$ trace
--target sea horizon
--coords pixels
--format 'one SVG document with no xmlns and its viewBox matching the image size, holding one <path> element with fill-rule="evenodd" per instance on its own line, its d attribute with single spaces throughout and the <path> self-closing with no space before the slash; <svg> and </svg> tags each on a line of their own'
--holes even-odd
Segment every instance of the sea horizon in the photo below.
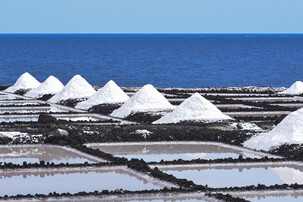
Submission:
<svg viewBox="0 0 303 202">
<path fill-rule="evenodd" d="M 288 87 L 298 80 L 302 80 L 303 74 L 303 34 L 53 34 L 24 34 L 0 34 L 0 54 L 2 58 L 0 62 L 0 85 L 12 85 L 17 78 L 25 72 L 29 72 L 41 82 L 45 80 L 49 75 L 53 75 L 66 84 L 76 73 L 81 75 L 94 86 L 103 86 L 108 80 L 113 80 L 121 86 L 142 86 L 149 83 L 157 87 L 177 87 L 184 88 L 246 86 L 261 86 Z"/>
</svg>

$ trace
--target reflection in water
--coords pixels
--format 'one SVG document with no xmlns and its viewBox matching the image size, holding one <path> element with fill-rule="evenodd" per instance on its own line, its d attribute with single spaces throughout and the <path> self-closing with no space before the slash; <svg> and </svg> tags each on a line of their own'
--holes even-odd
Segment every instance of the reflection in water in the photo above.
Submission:
<svg viewBox="0 0 303 202">
<path fill-rule="evenodd" d="M 284 191 L 280 190 L 282 191 L 273 192 L 267 191 L 268 192 L 264 192 L 242 193 L 233 193 L 234 196 L 244 198 L 248 200 L 253 202 L 266 201 L 285 202 L 294 202 L 303 201 L 303 192 L 298 190 L 299 191 Z"/>
<path fill-rule="evenodd" d="M 48 110 L 0 110 L 0 114 L 11 113 L 21 113 L 19 114 L 24 113 L 35 113 L 48 112 Z"/>
<path fill-rule="evenodd" d="M 2 122 L 6 122 L 6 123 L 10 122 L 14 122 L 18 121 L 23 122 L 32 122 L 30 121 L 35 122 L 39 121 L 38 120 L 38 118 L 0 118 L 0 123 Z"/>
<path fill-rule="evenodd" d="M 60 120 L 73 121 L 98 121 L 98 119 L 90 117 L 59 117 L 56 119 Z"/>
<path fill-rule="evenodd" d="M 28 122 L 32 121 L 33 122 L 37 122 L 38 120 L 38 118 L 32 117 L 29 117 L 25 118 L 0 118 L 0 123 L 3 122 L 14 122 L 18 121 L 23 122 Z M 100 119 L 96 119 L 91 117 L 57 117 L 58 120 L 76 121 L 97 121 Z"/>
<path fill-rule="evenodd" d="M 215 168 L 201 168 L 197 167 L 187 168 L 168 168 L 160 169 L 167 173 L 175 176 L 178 178 L 185 178 L 192 181 L 197 184 L 203 185 L 207 185 L 211 187 L 224 187 L 243 186 L 263 184 L 267 185 L 284 184 L 291 184 L 295 183 L 302 184 L 303 180 L 303 167 L 294 166 L 290 167 L 274 166 L 264 167 L 266 166 L 242 167 L 227 167 L 222 166 Z"/>
<path fill-rule="evenodd" d="M 14 173 L 2 172 L 1 175 L 0 184 L 1 196 L 7 195 L 28 194 L 47 194 L 51 192 L 64 193 L 64 192 L 75 193 L 82 191 L 90 192 L 97 190 L 109 190 L 122 189 L 134 191 L 136 190 L 151 189 L 160 189 L 162 187 L 135 177 L 131 174 L 124 170 L 114 169 L 110 170 L 100 171 L 96 169 L 95 171 L 79 172 L 78 171 L 72 172 L 56 172 L 52 173 L 50 172 L 44 173 L 42 172 L 29 174 L 21 174 L 17 175 Z"/>
<path fill-rule="evenodd" d="M 245 199 L 246 199 L 253 202 L 261 202 L 259 201 L 266 202 L 296 202 L 303 201 L 303 196 L 296 197 L 292 196 L 270 196 L 266 197 L 266 196 L 264 197 L 259 197 L 249 198 L 245 197 Z"/>
<path fill-rule="evenodd" d="M 24 161 L 28 163 L 39 163 L 40 161 L 51 162 L 56 164 L 63 163 L 82 163 L 86 162 L 93 163 L 95 162 L 95 160 L 74 152 L 67 150 L 63 148 L 50 146 L 23 146 L 25 147 L 19 146 L 15 147 L 11 146 L 9 147 L 0 147 L 0 162 L 11 162 L 15 164 L 23 164 Z"/>
<path fill-rule="evenodd" d="M 25 101 L 12 101 L 14 100 L 7 102 L 9 101 L 2 101 L 2 103 L 0 99 L 0 106 L 15 105 L 37 105 L 41 103 L 35 102 L 30 102 L 23 100 Z"/>
<path fill-rule="evenodd" d="M 201 202 L 206 201 L 200 198 L 195 198 L 179 199 L 174 199 L 174 197 L 169 198 L 171 199 L 162 199 L 148 200 L 150 199 L 142 200 L 127 200 L 127 202 L 164 202 L 162 201 L 169 202 Z"/>
<path fill-rule="evenodd" d="M 244 152 L 237 150 L 225 147 L 215 145 L 191 144 L 154 144 L 150 145 L 142 143 L 141 145 L 124 144 L 122 145 L 109 145 L 91 146 L 92 148 L 99 149 L 105 152 L 110 153 L 118 157 L 124 157 L 129 159 L 134 158 L 143 159 L 148 162 L 151 161 L 170 160 L 174 160 L 178 159 L 189 160 L 201 158 L 202 159 L 206 159 L 229 158 L 237 158 L 241 155 L 246 156 Z M 255 157 L 261 157 L 255 155 Z"/>
</svg>

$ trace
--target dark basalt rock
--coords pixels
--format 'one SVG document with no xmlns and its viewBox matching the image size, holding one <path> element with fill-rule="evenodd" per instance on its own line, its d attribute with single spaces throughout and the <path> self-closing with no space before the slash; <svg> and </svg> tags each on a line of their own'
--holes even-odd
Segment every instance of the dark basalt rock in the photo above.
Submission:
<svg viewBox="0 0 303 202">
<path fill-rule="evenodd" d="M 40 113 L 38 120 L 38 123 L 46 123 L 44 124 L 50 123 L 48 124 L 52 123 L 56 123 L 57 119 L 54 117 L 45 113 Z"/>
<path fill-rule="evenodd" d="M 137 112 L 139 113 L 135 113 L 131 114 L 125 118 L 126 120 L 142 123 L 151 123 L 161 118 L 163 116 L 159 114 L 155 114 L 144 112 Z"/>
<path fill-rule="evenodd" d="M 118 109 L 118 108 L 123 105 L 121 104 L 99 104 L 101 105 L 96 105 L 92 107 L 87 111 L 90 113 L 98 113 L 107 115 L 111 114 L 114 110 Z"/>
<path fill-rule="evenodd" d="M 41 97 L 37 98 L 39 100 L 47 101 L 48 100 L 55 95 L 53 94 L 46 94 Z"/>
<path fill-rule="evenodd" d="M 86 100 L 87 99 L 82 98 L 84 99 L 73 99 L 63 100 L 59 102 L 59 104 L 71 107 L 75 107 L 79 102 Z"/>
<path fill-rule="evenodd" d="M 289 145 L 285 144 L 278 148 L 271 151 L 269 152 L 276 155 L 279 155 L 287 157 L 292 160 L 299 161 L 303 161 L 303 144 L 293 144 Z"/>
<path fill-rule="evenodd" d="M 10 86 L 0 86 L 0 91 L 2 91 L 8 88 Z"/>
<path fill-rule="evenodd" d="M 14 92 L 16 93 L 14 94 L 23 95 L 31 90 L 32 89 L 20 89 Z"/>
</svg>

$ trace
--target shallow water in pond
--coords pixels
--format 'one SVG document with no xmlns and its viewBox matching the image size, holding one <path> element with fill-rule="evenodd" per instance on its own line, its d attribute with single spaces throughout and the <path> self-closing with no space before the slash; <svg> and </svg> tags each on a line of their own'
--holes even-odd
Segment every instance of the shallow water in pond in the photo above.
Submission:
<svg viewBox="0 0 303 202">
<path fill-rule="evenodd" d="M 270 197 L 260 198 L 257 197 L 253 198 L 249 198 L 245 197 L 245 199 L 250 201 L 253 202 L 274 202 L 272 201 L 277 202 L 296 202 L 303 201 L 303 196 L 298 197 L 288 196 L 280 196 L 282 197 L 276 196 L 268 196 Z"/>
<path fill-rule="evenodd" d="M 239 196 L 247 200 L 254 202 L 262 202 L 260 201 L 271 202 L 273 201 L 278 202 L 296 202 L 303 201 L 303 193 L 297 193 L 293 192 L 295 193 L 291 193 L 271 194 L 261 194 L 252 195 L 254 194 L 244 196 L 244 194 Z"/>
<path fill-rule="evenodd" d="M 267 185 L 284 184 L 292 184 L 294 183 L 303 184 L 303 168 L 298 166 L 289 166 L 285 167 L 279 166 L 261 166 L 229 167 L 219 166 L 221 167 L 213 168 L 192 167 L 190 168 L 170 168 L 160 169 L 166 173 L 171 174 L 178 178 L 184 178 L 192 181 L 197 184 L 203 185 L 207 185 L 210 187 L 224 187 L 243 186 L 263 184 Z"/>
<path fill-rule="evenodd" d="M 100 120 L 92 117 L 59 117 L 56 119 L 60 120 L 73 121 L 98 121 Z"/>
<path fill-rule="evenodd" d="M 0 147 L 0 162 L 4 162 L 8 163 L 11 162 L 15 164 L 23 164 L 24 161 L 28 163 L 39 163 L 40 161 L 51 162 L 56 163 L 54 164 L 65 163 L 71 163 L 69 164 L 78 163 L 82 163 L 86 162 L 93 163 L 95 162 L 95 160 L 86 156 L 69 151 L 59 147 L 40 146 L 34 147 L 36 146 L 28 147 L 16 147 L 10 146 L 12 147 Z"/>
<path fill-rule="evenodd" d="M 0 118 L 0 123 L 3 122 L 14 122 L 18 121 L 23 122 L 28 122 L 32 121 L 33 122 L 37 122 L 38 120 L 38 118 L 36 117 L 28 117 L 24 118 Z M 76 121 L 99 121 L 99 119 L 97 119 L 90 117 L 57 117 L 58 120 Z"/>
<path fill-rule="evenodd" d="M 35 113 L 48 112 L 48 110 L 0 110 L 0 114 L 11 113 Z"/>
<path fill-rule="evenodd" d="M 139 145 L 110 145 L 90 146 L 93 148 L 98 149 L 105 152 L 110 153 L 118 157 L 124 157 L 129 159 L 134 158 L 142 159 L 148 162 L 153 161 L 168 160 L 174 160 L 178 159 L 189 160 L 201 158 L 202 159 L 206 159 L 229 158 L 237 158 L 241 155 L 249 157 L 254 157 L 258 158 L 258 156 L 247 153 L 233 149 L 220 146 L 213 145 L 193 144 L 158 144 L 149 145 L 143 143 Z"/>
<path fill-rule="evenodd" d="M 0 102 L 0 106 L 15 105 L 37 105 L 41 103 L 33 102 L 1 102 L 1 99 Z"/>
<path fill-rule="evenodd" d="M 0 95 L 0 100 L 10 100 L 21 99 L 16 97 L 17 96 L 11 95 Z"/>
<path fill-rule="evenodd" d="M 128 202 L 164 202 L 162 201 L 169 202 L 184 202 L 182 201 L 187 202 L 204 202 L 205 200 L 199 198 L 185 199 L 174 199 L 174 197 L 169 198 L 171 199 L 164 199 L 166 200 L 161 199 L 149 200 L 150 199 L 142 200 L 125 200 Z"/>
<path fill-rule="evenodd" d="M 38 121 L 38 118 L 0 118 L 0 123 L 3 122 L 18 122 L 16 121 L 24 122 L 28 122 L 32 121 L 34 122 Z"/>
<path fill-rule="evenodd" d="M 123 170 L 113 168 L 112 170 L 105 170 L 97 169 L 93 171 L 79 172 L 44 172 L 42 171 L 38 173 L 33 172 L 32 174 L 18 173 L 19 174 L 13 173 L 11 174 L 4 171 L 0 173 L 0 189 L 1 191 L 0 196 L 8 195 L 27 194 L 47 194 L 51 192 L 62 193 L 68 192 L 73 194 L 81 191 L 90 192 L 94 191 L 124 189 L 133 191 L 147 189 L 160 189 L 161 187 L 136 176 Z"/>
</svg>

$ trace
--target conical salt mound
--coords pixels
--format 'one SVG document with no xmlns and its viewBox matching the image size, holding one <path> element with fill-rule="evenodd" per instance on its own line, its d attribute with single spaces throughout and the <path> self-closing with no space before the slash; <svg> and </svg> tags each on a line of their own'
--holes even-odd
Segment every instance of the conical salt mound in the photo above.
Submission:
<svg viewBox="0 0 303 202">
<path fill-rule="evenodd" d="M 194 94 L 183 102 L 175 109 L 172 112 L 165 115 L 157 121 L 153 122 L 154 124 L 175 123 L 182 121 L 217 121 L 231 119 L 229 116 L 225 115 L 214 105 L 209 101 L 196 92 L 195 94 Z"/>
<path fill-rule="evenodd" d="M 64 87 L 64 86 L 57 78 L 53 76 L 49 76 L 38 88 L 32 89 L 24 95 L 26 96 L 36 98 L 38 98 L 46 94 L 55 94 L 62 90 Z"/>
<path fill-rule="evenodd" d="M 17 90 L 24 89 L 28 89 L 37 88 L 40 84 L 40 82 L 35 79 L 32 75 L 27 72 L 23 74 L 22 74 L 18 79 L 13 86 L 10 87 L 5 90 L 7 92 L 13 93 L 17 91 Z"/>
<path fill-rule="evenodd" d="M 115 117 L 124 118 L 131 114 L 131 113 L 142 112 L 161 111 L 165 110 L 172 109 L 175 107 L 169 103 L 167 99 L 152 86 L 152 85 L 148 84 L 143 87 L 135 94 L 129 99 L 119 108 L 112 112 L 111 116 Z"/>
<path fill-rule="evenodd" d="M 79 103 L 74 107 L 80 109 L 84 109 L 86 110 L 92 107 L 93 106 L 101 104 L 110 104 L 123 103 L 130 98 L 128 96 L 114 81 L 110 80 L 105 86 L 100 89 L 87 100 Z"/>
<path fill-rule="evenodd" d="M 56 94 L 50 99 L 48 101 L 53 103 L 57 103 L 63 100 L 74 99 L 88 98 L 96 92 L 92 86 L 82 77 L 79 75 L 75 75 L 66 85 L 61 91 Z"/>
<path fill-rule="evenodd" d="M 253 137 L 243 143 L 244 146 L 252 149 L 268 151 L 272 149 L 280 146 L 284 144 L 302 144 L 303 142 L 303 108 L 291 113 L 287 116 L 274 128 L 269 132 L 253 136 Z"/>
<path fill-rule="evenodd" d="M 301 81 L 297 81 L 293 84 L 287 89 L 284 91 L 278 93 L 280 94 L 291 95 L 295 95 L 302 94 L 303 92 L 303 82 Z"/>
</svg>

